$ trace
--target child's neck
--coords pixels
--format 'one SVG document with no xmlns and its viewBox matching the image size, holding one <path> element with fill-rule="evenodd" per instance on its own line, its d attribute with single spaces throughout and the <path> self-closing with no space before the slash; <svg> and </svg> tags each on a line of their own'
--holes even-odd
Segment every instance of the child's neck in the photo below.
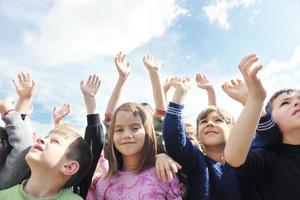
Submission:
<svg viewBox="0 0 300 200">
<path fill-rule="evenodd" d="M 43 174 L 32 173 L 24 188 L 24 192 L 30 196 L 37 198 L 48 197 L 53 197 L 59 193 L 61 188 L 59 184 L 55 179 L 55 177 Z"/>
<path fill-rule="evenodd" d="M 286 144 L 296 145 L 300 145 L 300 130 L 298 129 L 293 130 L 288 132 L 289 133 L 283 134 L 283 143 Z"/>
<path fill-rule="evenodd" d="M 208 147 L 210 148 L 205 148 L 205 154 L 210 158 L 215 161 L 219 162 L 223 164 L 225 164 L 224 155 L 224 146 L 223 148 L 219 147 Z"/>
<path fill-rule="evenodd" d="M 126 171 L 135 171 L 136 169 L 140 163 L 141 159 L 141 155 L 134 155 L 130 156 L 123 156 L 123 169 L 121 170 Z"/>
</svg>

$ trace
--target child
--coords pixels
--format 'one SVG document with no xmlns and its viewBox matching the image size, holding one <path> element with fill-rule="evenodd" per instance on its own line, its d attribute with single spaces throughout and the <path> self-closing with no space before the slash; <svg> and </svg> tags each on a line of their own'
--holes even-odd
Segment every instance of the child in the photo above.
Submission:
<svg viewBox="0 0 300 200">
<path fill-rule="evenodd" d="M 174 178 L 172 182 L 161 182 L 156 175 L 155 165 L 156 145 L 155 133 L 153 127 L 151 116 L 145 111 L 141 105 L 134 103 L 125 103 L 118 108 L 113 115 L 110 130 L 108 141 L 108 151 L 109 169 L 106 177 L 97 183 L 96 194 L 97 199 L 181 199 L 181 197 L 178 179 Z"/>
<path fill-rule="evenodd" d="M 238 169 L 240 174 L 250 177 L 262 185 L 259 186 L 264 189 L 260 199 L 300 199 L 299 185 L 300 175 L 299 171 L 300 161 L 300 122 L 299 118 L 300 102 L 300 94 L 299 90 L 283 90 L 279 91 L 273 95 L 267 105 L 267 107 L 272 113 L 272 117 L 274 121 L 278 126 L 282 135 L 282 143 L 279 148 L 274 150 L 258 149 L 249 149 L 261 112 L 265 96 L 265 91 L 261 83 L 256 74 L 263 67 L 259 66 L 251 69 L 251 65 L 258 60 L 257 55 L 253 54 L 244 58 L 239 65 L 240 70 L 245 80 L 249 93 L 248 99 L 242 112 L 235 126 L 229 139 L 230 145 L 226 151 L 226 160 Z"/>
<path fill-rule="evenodd" d="M 52 129 L 46 137 L 38 139 L 36 143 L 31 148 L 25 157 L 26 161 L 30 168 L 31 172 L 30 179 L 23 181 L 21 185 L 17 185 L 8 189 L 0 191 L 0 199 L 42 199 L 46 198 L 57 199 L 81 199 L 80 197 L 73 193 L 68 189 L 62 189 L 71 185 L 75 185 L 83 178 L 90 166 L 92 157 L 90 149 L 78 131 L 70 125 L 66 124 L 61 124 Z"/>
<path fill-rule="evenodd" d="M 33 143 L 33 139 L 31 127 L 27 119 L 25 120 L 26 115 L 28 115 L 30 111 L 32 98 L 35 90 L 35 82 L 31 78 L 30 73 L 23 73 L 18 74 L 18 81 L 14 80 L 13 81 L 17 93 L 19 97 L 16 106 L 12 105 L 12 100 L 8 99 L 2 100 L 2 107 L 1 114 L 6 125 L 5 129 L 1 127 L 0 132 L 1 143 L 0 150 L 1 153 L 0 158 L 1 162 L 0 167 L 0 189 L 5 189 L 15 185 L 21 182 L 26 176 L 29 171 L 29 169 L 25 161 L 24 157 L 29 148 Z"/>
<path fill-rule="evenodd" d="M 25 161 L 24 157 L 29 148 L 33 143 L 31 126 L 27 120 L 26 121 L 22 120 L 21 115 L 14 110 L 14 106 L 12 103 L 12 99 L 7 98 L 0 101 L 0 112 L 6 125 L 5 128 L 1 128 L 1 154 L 0 177 L 0 189 L 5 189 L 19 183 L 25 177 L 29 170 Z"/>
<path fill-rule="evenodd" d="M 181 115 L 183 107 L 182 103 L 189 88 L 189 84 L 190 80 L 188 78 L 182 79 L 177 78 L 173 80 L 171 84 L 175 89 L 175 93 L 172 102 L 169 103 L 169 107 L 164 122 L 163 135 L 165 140 L 166 148 L 170 156 L 182 166 L 182 170 L 187 176 L 189 187 L 188 199 L 220 199 L 237 200 L 242 198 L 241 195 L 240 183 L 234 168 L 233 168 L 224 161 L 224 151 L 227 139 L 234 121 L 233 117 L 224 110 L 214 106 L 210 106 L 202 111 L 197 118 L 197 134 L 198 138 L 205 147 L 205 154 L 197 147 L 194 146 L 185 134 Z"/>
<path fill-rule="evenodd" d="M 150 55 L 145 55 L 143 58 L 143 63 L 149 74 L 151 82 L 153 95 L 156 108 L 154 112 L 150 105 L 146 103 L 142 103 L 146 110 L 150 112 L 153 116 L 153 121 L 157 139 L 158 145 L 158 153 L 164 153 L 165 151 L 161 131 L 162 127 L 163 117 L 165 113 L 166 107 L 166 101 L 162 85 L 160 81 L 160 69 L 162 62 L 156 59 Z M 125 60 L 126 55 L 121 52 L 115 56 L 114 62 L 118 72 L 119 76 L 117 83 L 115 86 L 108 103 L 106 109 L 104 124 L 108 133 L 109 123 L 110 123 L 112 114 L 118 105 L 120 101 L 120 97 L 123 89 L 123 86 L 129 75 L 131 67 L 130 63 Z"/>
</svg>

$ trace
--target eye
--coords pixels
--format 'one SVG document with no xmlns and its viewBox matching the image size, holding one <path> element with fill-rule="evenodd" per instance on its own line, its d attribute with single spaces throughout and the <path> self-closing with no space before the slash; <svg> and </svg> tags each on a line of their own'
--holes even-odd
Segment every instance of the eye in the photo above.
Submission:
<svg viewBox="0 0 300 200">
<path fill-rule="evenodd" d="M 218 118 L 214 121 L 219 122 L 224 122 L 224 120 L 219 118 Z"/>
<path fill-rule="evenodd" d="M 141 128 L 139 126 L 135 126 L 133 127 L 132 128 L 133 131 L 137 131 Z"/>
<path fill-rule="evenodd" d="M 280 103 L 280 107 L 286 105 L 290 104 L 289 103 L 288 101 L 284 101 Z"/>
<path fill-rule="evenodd" d="M 122 128 L 119 128 L 115 129 L 115 132 L 119 132 L 118 133 L 123 131 L 123 129 Z"/>
<path fill-rule="evenodd" d="M 204 120 L 200 121 L 200 125 L 201 124 L 207 123 L 207 120 Z"/>
<path fill-rule="evenodd" d="M 51 139 L 50 142 L 52 143 L 59 144 L 59 141 L 56 139 Z"/>
</svg>

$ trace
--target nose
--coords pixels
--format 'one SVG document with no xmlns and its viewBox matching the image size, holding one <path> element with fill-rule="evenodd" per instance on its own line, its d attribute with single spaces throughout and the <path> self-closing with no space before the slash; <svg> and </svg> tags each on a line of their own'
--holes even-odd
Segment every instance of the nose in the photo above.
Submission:
<svg viewBox="0 0 300 200">
<path fill-rule="evenodd" d="M 45 144 L 45 142 L 43 138 L 38 138 L 36 142 L 39 144 Z"/>
<path fill-rule="evenodd" d="M 124 131 L 123 138 L 126 139 L 131 139 L 133 137 L 132 132 L 130 129 L 125 129 Z"/>
<path fill-rule="evenodd" d="M 206 124 L 207 127 L 212 126 L 216 125 L 212 122 L 214 121 L 208 120 Z"/>
<path fill-rule="evenodd" d="M 299 106 L 300 104 L 300 97 L 299 97 L 295 100 L 294 105 L 295 106 Z"/>
</svg>

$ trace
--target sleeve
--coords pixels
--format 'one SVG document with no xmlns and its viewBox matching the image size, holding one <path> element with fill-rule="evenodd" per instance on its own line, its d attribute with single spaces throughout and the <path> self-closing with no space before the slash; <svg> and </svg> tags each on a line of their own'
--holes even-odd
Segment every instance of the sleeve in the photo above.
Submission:
<svg viewBox="0 0 300 200">
<path fill-rule="evenodd" d="M 181 116 L 182 112 L 184 106 L 176 103 L 170 102 L 164 121 L 163 128 L 163 136 L 165 143 L 166 149 L 169 155 L 183 167 L 183 173 L 190 173 L 196 169 L 198 164 L 205 161 L 204 156 L 200 150 L 192 144 L 185 134 L 184 127 Z"/>
<path fill-rule="evenodd" d="M 280 130 L 277 124 L 273 121 L 271 113 L 267 109 L 266 111 L 266 115 L 261 117 L 258 126 L 257 126 L 255 138 L 253 140 L 251 146 L 252 149 L 262 148 L 267 150 L 271 150 L 278 149 L 282 143 L 282 136 L 280 132 Z"/>
<path fill-rule="evenodd" d="M 8 155 L 6 161 L 0 170 L 0 189 L 5 189 L 20 183 L 27 174 L 29 170 L 28 166 L 25 160 L 25 156 L 33 143 L 31 126 L 28 120 L 22 120 L 20 113 L 15 112 L 9 114 L 2 119 L 6 124 L 5 128 L 7 132 L 8 136 L 8 143 L 11 145 L 12 149 Z"/>
<path fill-rule="evenodd" d="M 93 156 L 92 159 L 92 164 L 90 168 L 85 176 L 80 182 L 78 186 L 79 190 L 75 192 L 78 194 L 84 199 L 86 198 L 88 190 L 91 184 L 94 172 L 96 168 L 98 161 L 100 157 L 104 142 L 104 137 L 103 128 L 100 122 L 100 118 L 98 114 L 93 114 L 91 115 L 87 115 L 87 125 L 84 138 L 91 150 Z"/>
<path fill-rule="evenodd" d="M 177 174 L 173 174 L 174 178 L 169 184 L 169 188 L 167 194 L 167 198 L 165 199 L 170 200 L 182 200 L 182 196 L 181 192 L 180 185 L 178 178 L 176 175 Z"/>
<path fill-rule="evenodd" d="M 252 180 L 266 179 L 270 177 L 272 170 L 272 165 L 274 158 L 274 154 L 270 151 L 269 151 L 262 149 L 251 149 L 248 154 L 246 160 L 244 164 L 237 168 L 236 168 L 238 173 L 240 176 L 249 178 Z"/>
</svg>

